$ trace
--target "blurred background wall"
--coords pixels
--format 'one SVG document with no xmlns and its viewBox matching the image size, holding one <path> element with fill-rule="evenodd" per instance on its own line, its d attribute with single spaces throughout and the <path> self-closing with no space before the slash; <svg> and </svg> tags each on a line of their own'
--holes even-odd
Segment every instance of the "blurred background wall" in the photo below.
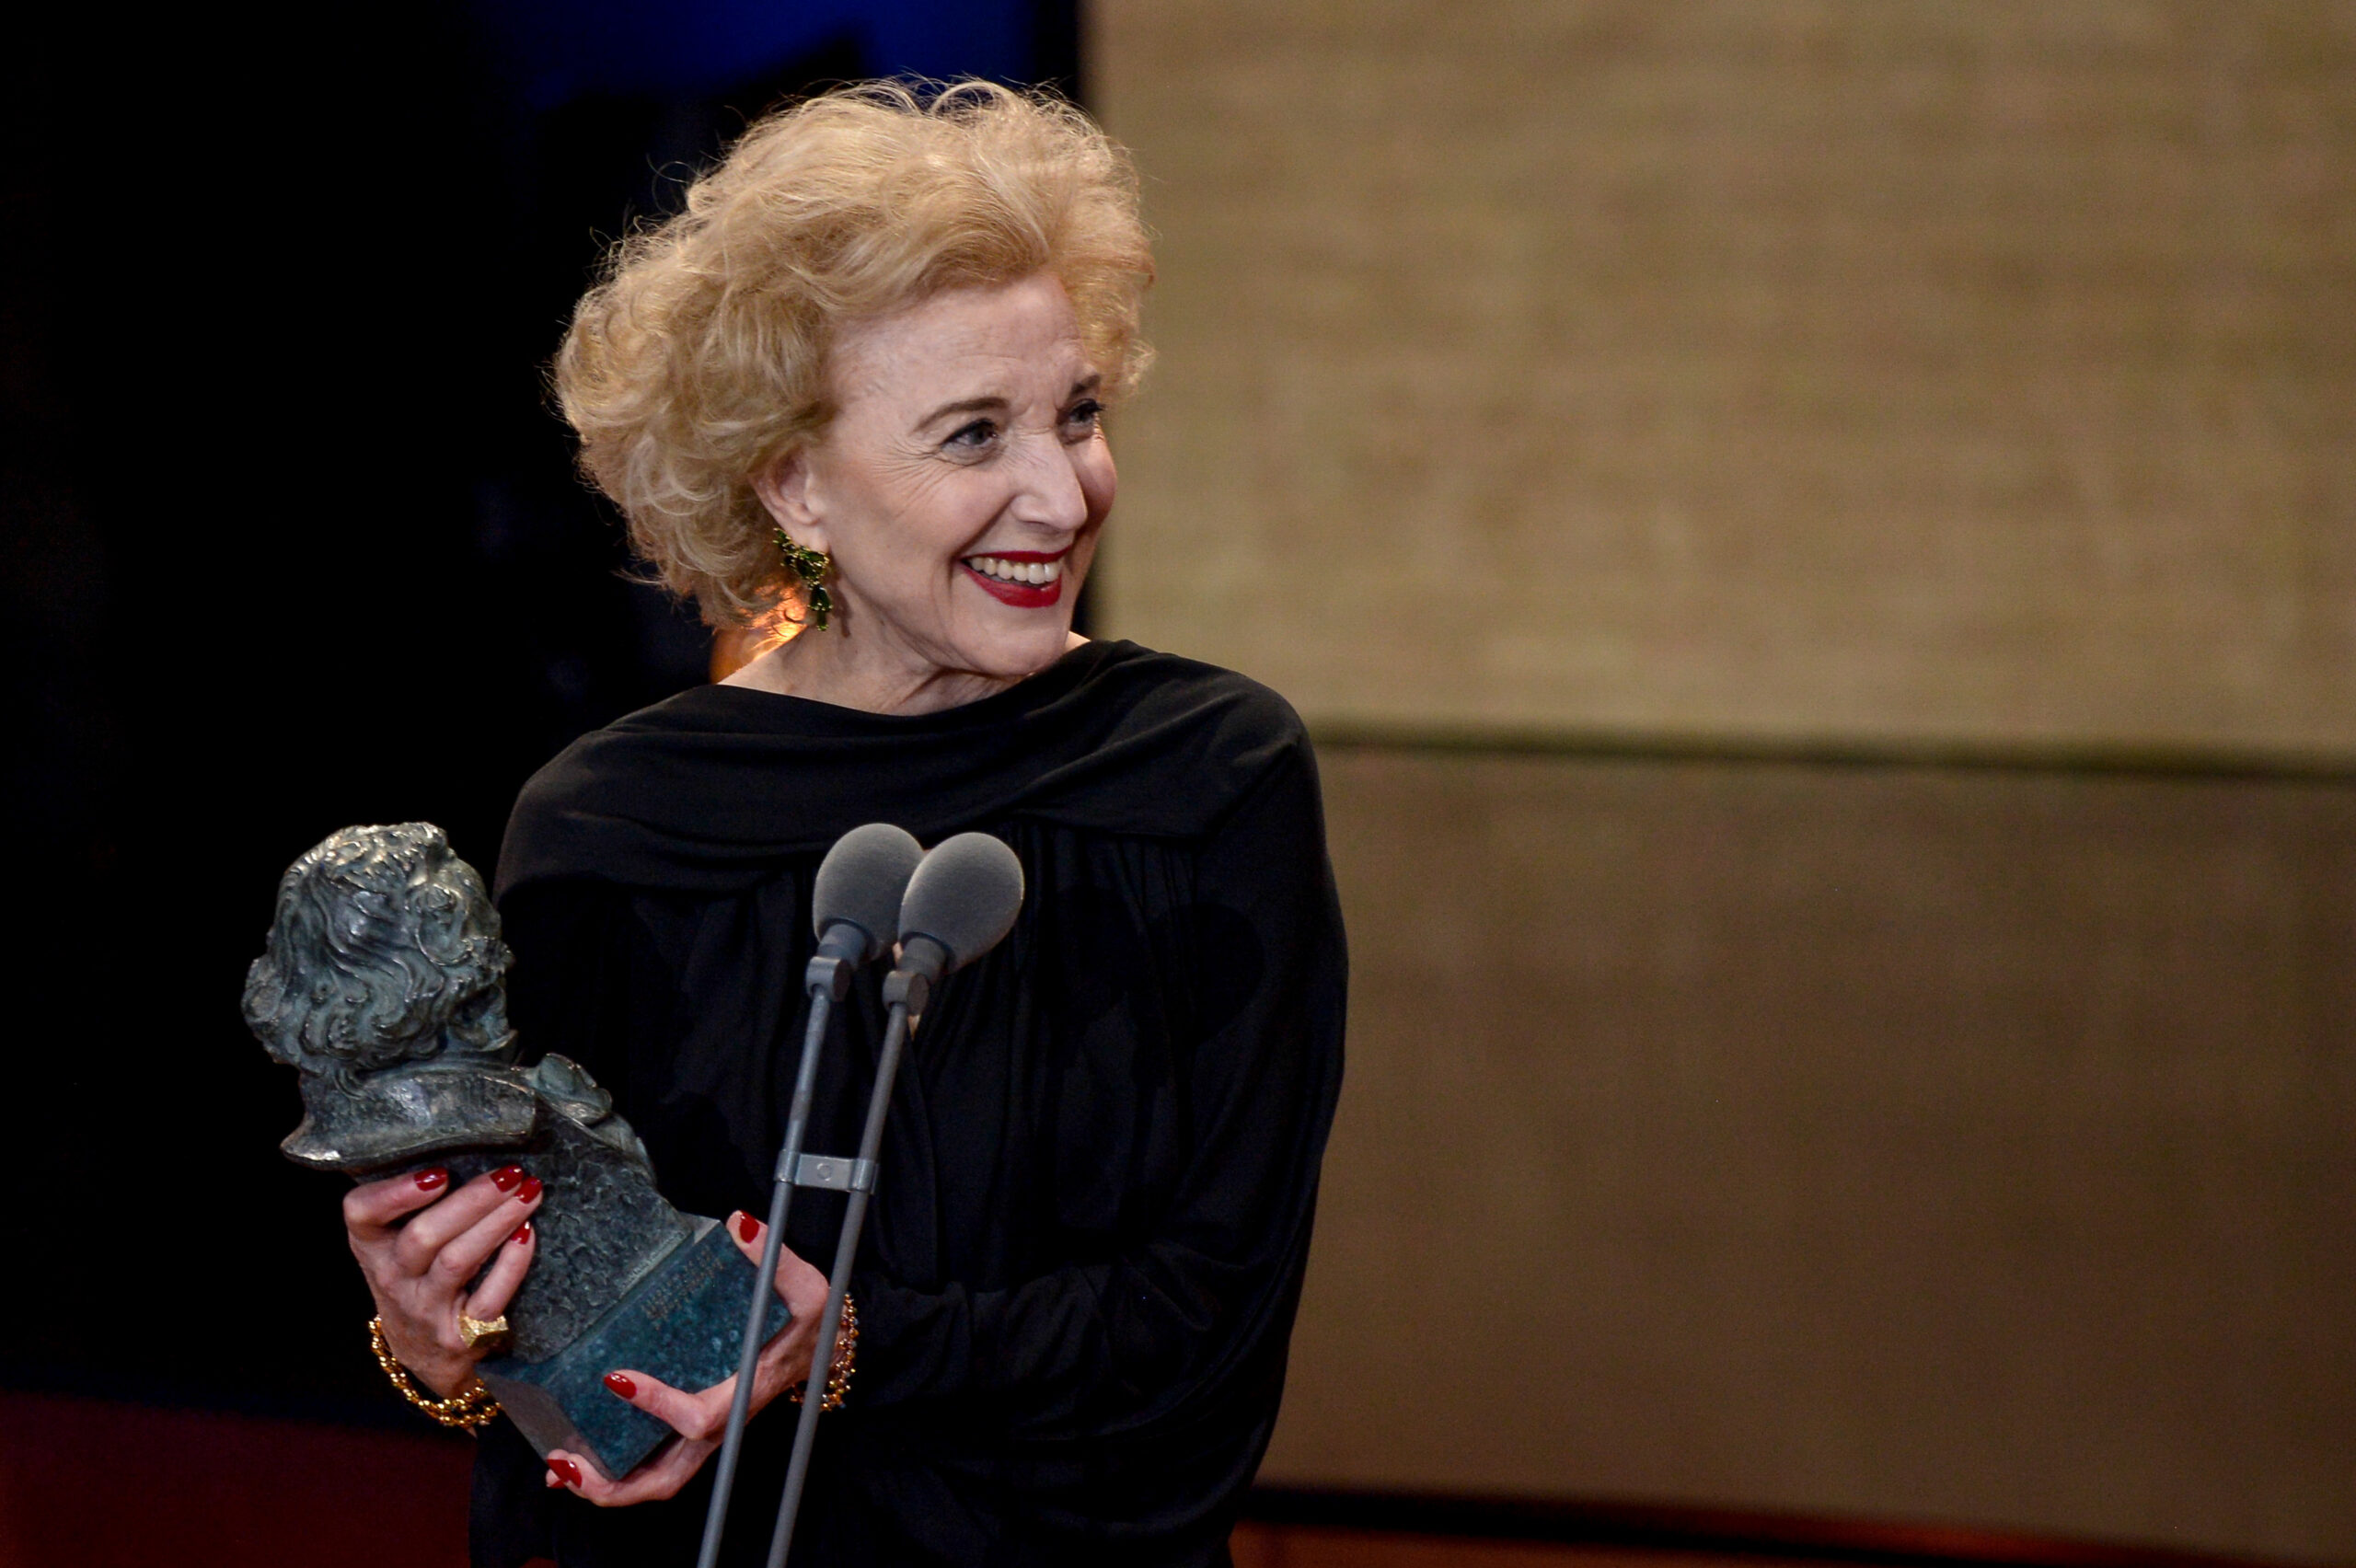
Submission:
<svg viewBox="0 0 2356 1568">
<path fill-rule="evenodd" d="M 2349 297 L 2356 253 L 2356 26 L 2346 5 L 2117 0 L 1949 6 L 1928 0 L 1533 0 L 1452 5 L 1103 1 L 1096 67 L 1104 113 L 1141 154 L 1164 239 L 1155 320 L 1169 356 L 1124 441 L 1132 494 L 1113 587 L 1125 627 L 1257 670 L 1329 724 L 1751 741 L 1888 742 L 2346 758 L 2356 747 L 2348 672 L 2356 655 L 2356 316 Z"/>
<path fill-rule="evenodd" d="M 1100 584 L 1107 630 L 1248 670 L 1292 697 L 1319 732 L 1356 968 L 1348 1079 L 1273 1479 L 1387 1487 L 1639 1496 L 1929 1517 L 2342 1561 L 2356 1556 L 2356 6 L 2165 0 L 1525 0 L 1450 4 L 1097 0 L 1091 58 L 1098 107 L 1141 159 L 1163 268 L 1149 322 L 1162 361 L 1118 430 L 1125 498 Z"/>
</svg>

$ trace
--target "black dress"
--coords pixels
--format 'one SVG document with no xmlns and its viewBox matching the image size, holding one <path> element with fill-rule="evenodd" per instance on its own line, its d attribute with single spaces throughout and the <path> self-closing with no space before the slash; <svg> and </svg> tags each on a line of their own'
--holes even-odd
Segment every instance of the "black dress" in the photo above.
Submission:
<svg viewBox="0 0 2356 1568">
<path fill-rule="evenodd" d="M 1011 938 L 936 993 L 901 1072 L 853 1289 L 863 1331 L 848 1408 L 825 1417 L 793 1560 L 798 1564 L 1224 1563 L 1226 1533 L 1274 1424 L 1342 1058 L 1345 958 L 1310 744 L 1283 699 L 1239 675 L 1123 643 L 1091 643 L 998 696 L 934 715 L 890 718 L 733 686 L 695 688 L 577 742 L 526 785 L 502 846 L 498 894 L 514 960 L 510 1005 L 526 1055 L 557 1050 L 587 1066 L 645 1140 L 665 1196 L 688 1213 L 761 1212 L 801 1041 L 813 871 L 836 836 L 868 820 L 899 823 L 927 843 L 976 827 L 1005 838 L 1022 857 L 1030 890 Z M 488 1429 L 475 1471 L 474 1562 L 489 1568 L 551 1555 L 565 1568 L 693 1562 L 711 1467 L 674 1501 L 606 1511 L 543 1486 L 541 1464 L 504 1422 Z M 874 970 L 845 1006 L 819 1089 L 810 1147 L 852 1152 L 883 1025 Z M 727 1562 L 763 1562 L 794 1414 L 781 1402 L 753 1421 L 728 1534 Z M 842 1198 L 797 1193 L 788 1243 L 821 1269 L 831 1260 Z"/>
</svg>

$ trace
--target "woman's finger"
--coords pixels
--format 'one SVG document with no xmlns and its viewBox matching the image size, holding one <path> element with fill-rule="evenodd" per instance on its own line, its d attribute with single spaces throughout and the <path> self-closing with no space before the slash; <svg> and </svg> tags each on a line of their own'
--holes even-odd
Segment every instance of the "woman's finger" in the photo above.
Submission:
<svg viewBox="0 0 2356 1568">
<path fill-rule="evenodd" d="M 715 1442 L 677 1439 L 667 1444 L 644 1464 L 618 1481 L 606 1479 L 580 1457 L 558 1449 L 548 1456 L 546 1485 L 566 1489 L 604 1508 L 672 1497 L 690 1480 L 718 1446 Z"/>
<path fill-rule="evenodd" d="M 561 1487 L 599 1506 L 614 1506 L 618 1482 L 605 1477 L 582 1457 L 560 1449 L 551 1451 L 546 1458 L 545 1484 L 549 1487 Z"/>
<path fill-rule="evenodd" d="M 541 1202 L 545 1192 L 537 1179 L 526 1179 L 515 1191 L 476 1223 L 444 1244 L 433 1259 L 429 1272 L 448 1289 L 456 1293 L 507 1245 Z"/>
<path fill-rule="evenodd" d="M 525 1276 L 536 1248 L 536 1230 L 528 1220 L 514 1231 L 499 1248 L 490 1272 L 459 1309 L 463 1315 L 484 1322 L 503 1315 Z"/>
<path fill-rule="evenodd" d="M 797 1320 L 822 1309 L 827 1294 L 827 1278 L 788 1248 L 780 1247 L 775 1286 L 778 1296 L 792 1308 Z M 765 1243 L 766 1225 L 752 1215 L 738 1210 L 727 1222 L 728 1233 L 741 1252 L 758 1268 Z"/>
<path fill-rule="evenodd" d="M 805 1382 L 809 1375 L 813 1348 L 829 1293 L 828 1280 L 790 1250 L 781 1247 L 775 1288 L 791 1313 L 790 1328 L 763 1346 L 752 1408 L 760 1409 L 784 1389 Z M 752 1216 L 739 1212 L 729 1219 L 729 1234 L 757 1269 L 767 1228 Z"/>
<path fill-rule="evenodd" d="M 697 1394 L 687 1393 L 646 1374 L 629 1369 L 617 1369 L 605 1375 L 605 1386 L 612 1395 L 660 1419 L 689 1441 L 718 1438 L 723 1431 L 734 1390 L 734 1377 Z"/>
<path fill-rule="evenodd" d="M 519 1166 L 511 1164 L 463 1184 L 434 1206 L 401 1228 L 394 1243 L 394 1256 L 403 1274 L 422 1274 L 447 1242 L 474 1226 L 510 1197 L 528 1188 L 536 1197 L 538 1192 L 537 1178 L 530 1176 Z"/>
<path fill-rule="evenodd" d="M 440 1200 L 448 1189 L 448 1170 L 436 1166 L 353 1186 L 344 1196 L 342 1206 L 344 1223 L 356 1240 L 379 1240 L 390 1235 L 392 1222 Z"/>
</svg>

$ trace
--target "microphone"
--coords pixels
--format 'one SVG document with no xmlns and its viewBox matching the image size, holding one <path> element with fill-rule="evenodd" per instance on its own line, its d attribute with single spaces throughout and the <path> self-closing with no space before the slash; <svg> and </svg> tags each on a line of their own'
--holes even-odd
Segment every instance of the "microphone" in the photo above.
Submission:
<svg viewBox="0 0 2356 1568">
<path fill-rule="evenodd" d="M 1025 894 L 1024 877 L 1019 859 L 1002 840 L 971 831 L 952 836 L 923 855 L 896 905 L 901 956 L 882 989 L 889 1011 L 858 1159 L 817 1335 L 768 1561 L 768 1568 L 784 1568 L 806 1479 L 827 1376 L 879 1157 L 885 1117 L 905 1043 L 936 983 L 992 950 L 1012 928 Z"/>
<path fill-rule="evenodd" d="M 805 971 L 810 1013 L 789 1113 L 786 1133 L 776 1166 L 767 1231 L 743 1335 L 736 1382 L 699 1557 L 699 1568 L 715 1568 L 734 1480 L 770 1301 L 793 1190 L 798 1180 L 814 1081 L 833 1008 L 848 994 L 853 969 L 882 955 L 898 925 L 903 894 L 924 855 L 916 838 L 897 826 L 875 822 L 851 830 L 832 845 L 817 870 L 813 888 L 813 928 L 819 944 Z"/>
<path fill-rule="evenodd" d="M 907 883 L 897 914 L 901 957 L 884 990 L 886 1003 L 905 1001 L 912 1013 L 920 1013 L 931 985 L 992 950 L 1011 929 L 1025 894 L 1024 877 L 1019 859 L 1004 842 L 985 833 L 968 832 L 945 840 L 924 857 Z"/>
<path fill-rule="evenodd" d="M 925 854 L 913 836 L 892 824 L 873 823 L 850 830 L 831 847 L 815 875 L 813 901 L 813 932 L 820 938 L 817 956 L 842 960 L 854 966 L 880 956 L 898 927 L 903 894 Z"/>
</svg>

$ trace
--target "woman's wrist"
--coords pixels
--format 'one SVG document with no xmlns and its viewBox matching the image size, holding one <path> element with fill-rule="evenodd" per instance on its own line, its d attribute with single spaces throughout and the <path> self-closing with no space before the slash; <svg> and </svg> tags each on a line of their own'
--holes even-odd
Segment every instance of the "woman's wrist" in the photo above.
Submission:
<svg viewBox="0 0 2356 1568">
<path fill-rule="evenodd" d="M 390 1383 L 405 1400 L 438 1424 L 449 1427 L 471 1431 L 501 1414 L 501 1406 L 468 1366 L 462 1378 L 455 1380 L 451 1391 L 436 1397 L 422 1389 L 414 1373 L 393 1351 L 380 1316 L 370 1321 L 371 1349 Z"/>
<path fill-rule="evenodd" d="M 842 1317 L 838 1326 L 821 1404 L 822 1412 L 833 1412 L 841 1409 L 847 1398 L 855 1366 L 860 1331 L 855 1298 L 847 1291 L 844 1297 Z M 803 1398 L 806 1385 L 797 1385 L 788 1395 L 791 1401 L 799 1405 Z"/>
<path fill-rule="evenodd" d="M 380 1304 L 379 1314 L 372 1325 L 372 1340 L 380 1340 L 388 1353 L 398 1362 L 410 1378 L 437 1398 L 451 1398 L 476 1385 L 475 1357 L 447 1351 L 429 1334 L 421 1343 L 401 1330 L 416 1326 L 397 1314 L 385 1312 Z"/>
</svg>

